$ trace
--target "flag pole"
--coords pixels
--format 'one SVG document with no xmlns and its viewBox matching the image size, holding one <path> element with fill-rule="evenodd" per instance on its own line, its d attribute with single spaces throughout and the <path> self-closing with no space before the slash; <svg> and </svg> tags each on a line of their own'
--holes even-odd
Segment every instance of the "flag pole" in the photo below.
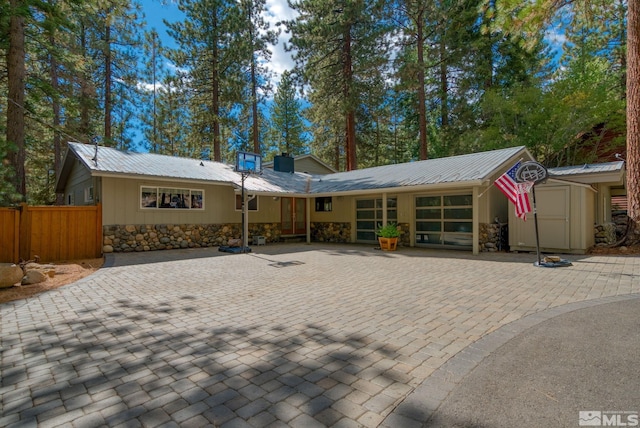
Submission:
<svg viewBox="0 0 640 428">
<path fill-rule="evenodd" d="M 541 264 L 541 257 L 539 239 L 538 223 L 536 203 L 535 187 L 535 183 L 532 187 L 533 205 L 534 220 L 536 240 L 537 256 L 537 265 L 540 266 Z"/>
</svg>

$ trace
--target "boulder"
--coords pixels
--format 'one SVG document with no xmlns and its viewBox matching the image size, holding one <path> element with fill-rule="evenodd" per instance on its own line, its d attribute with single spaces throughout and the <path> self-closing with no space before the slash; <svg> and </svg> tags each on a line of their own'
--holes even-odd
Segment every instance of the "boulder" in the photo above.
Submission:
<svg viewBox="0 0 640 428">
<path fill-rule="evenodd" d="M 23 270 L 18 266 L 14 264 L 6 263 L 0 263 L 0 288 L 7 288 L 12 286 L 20 282 L 24 275 Z"/>
<path fill-rule="evenodd" d="M 40 283 L 46 281 L 47 275 L 41 270 L 29 270 L 26 274 L 22 280 L 21 285 L 31 285 Z"/>
</svg>

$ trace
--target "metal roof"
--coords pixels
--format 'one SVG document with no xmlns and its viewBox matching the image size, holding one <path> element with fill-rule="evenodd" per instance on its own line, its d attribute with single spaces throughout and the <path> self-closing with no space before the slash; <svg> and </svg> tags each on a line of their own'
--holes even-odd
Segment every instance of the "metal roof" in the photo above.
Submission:
<svg viewBox="0 0 640 428">
<path fill-rule="evenodd" d="M 521 146 L 510 148 L 464 155 L 376 167 L 325 175 L 313 175 L 302 173 L 287 173 L 264 169 L 261 175 L 251 175 L 245 179 L 245 187 L 249 192 L 283 194 L 318 194 L 363 191 L 380 189 L 444 184 L 449 183 L 469 183 L 485 180 L 507 161 L 521 154 L 531 158 L 525 147 Z M 92 145 L 69 142 L 69 148 L 93 174 L 98 176 L 113 175 L 151 177 L 228 184 L 237 187 L 241 187 L 241 174 L 235 172 L 233 166 L 217 162 L 146 153 L 130 152 L 99 146 L 96 160 L 96 147 Z"/>
<path fill-rule="evenodd" d="M 526 154 L 527 159 L 531 157 L 523 146 L 449 157 L 375 167 L 327 175 L 313 181 L 312 192 L 316 193 L 343 192 L 415 186 L 423 186 L 450 183 L 459 183 L 483 181 L 491 176 L 501 165 L 520 154 Z"/>
<path fill-rule="evenodd" d="M 564 176 L 586 174 L 613 173 L 623 171 L 624 165 L 624 161 L 614 161 L 616 162 L 611 162 L 595 164 L 588 164 L 573 166 L 569 166 L 553 168 L 549 168 L 548 171 L 551 176 Z"/>
<path fill-rule="evenodd" d="M 231 166 L 216 162 L 154 154 L 123 151 L 108 147 L 98 146 L 97 153 L 94 145 L 70 142 L 69 147 L 83 163 L 87 167 L 96 175 L 107 175 L 111 174 L 126 175 L 152 176 L 170 178 L 226 183 L 235 182 L 238 176 Z"/>
</svg>

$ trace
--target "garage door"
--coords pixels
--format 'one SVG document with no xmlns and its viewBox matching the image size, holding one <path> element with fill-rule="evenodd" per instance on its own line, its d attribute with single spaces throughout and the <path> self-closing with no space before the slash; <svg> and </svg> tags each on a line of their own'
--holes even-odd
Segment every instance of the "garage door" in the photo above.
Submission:
<svg viewBox="0 0 640 428">
<path fill-rule="evenodd" d="M 368 243 L 373 243 L 377 242 L 376 229 L 382 225 L 383 221 L 383 202 L 382 198 L 375 198 L 373 199 L 358 199 L 356 202 L 356 238 L 357 242 Z M 387 222 L 397 222 L 397 198 L 387 198 Z"/>
<path fill-rule="evenodd" d="M 415 200 L 416 212 L 415 216 L 416 220 L 416 233 L 415 242 L 417 246 L 432 247 L 440 247 L 471 250 L 473 242 L 473 218 L 472 195 L 441 195 L 439 196 L 418 196 Z"/>
</svg>

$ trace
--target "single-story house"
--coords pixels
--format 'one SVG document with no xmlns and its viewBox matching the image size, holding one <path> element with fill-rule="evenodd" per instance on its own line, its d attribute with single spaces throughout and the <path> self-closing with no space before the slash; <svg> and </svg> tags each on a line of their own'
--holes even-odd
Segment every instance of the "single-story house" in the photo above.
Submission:
<svg viewBox="0 0 640 428">
<path fill-rule="evenodd" d="M 434 248 L 462 249 L 475 253 L 499 248 L 501 223 L 514 222 L 509 217 L 512 207 L 493 181 L 520 160 L 534 160 L 525 147 L 514 147 L 492 151 L 321 175 L 298 172 L 288 168 L 288 161 L 274 163 L 274 169 L 264 168 L 261 174 L 248 176 L 244 183 L 250 237 L 261 236 L 268 242 L 275 242 L 287 237 L 302 237 L 308 242 L 376 243 L 376 229 L 387 222 L 396 222 L 402 231 L 401 245 Z M 145 153 L 136 153 L 78 143 L 70 143 L 55 191 L 64 193 L 66 205 L 102 204 L 104 252 L 135 251 L 225 245 L 228 239 L 242 236 L 242 176 L 232 166 L 217 162 Z M 279 171 L 278 163 L 286 165 L 286 171 Z"/>
</svg>

